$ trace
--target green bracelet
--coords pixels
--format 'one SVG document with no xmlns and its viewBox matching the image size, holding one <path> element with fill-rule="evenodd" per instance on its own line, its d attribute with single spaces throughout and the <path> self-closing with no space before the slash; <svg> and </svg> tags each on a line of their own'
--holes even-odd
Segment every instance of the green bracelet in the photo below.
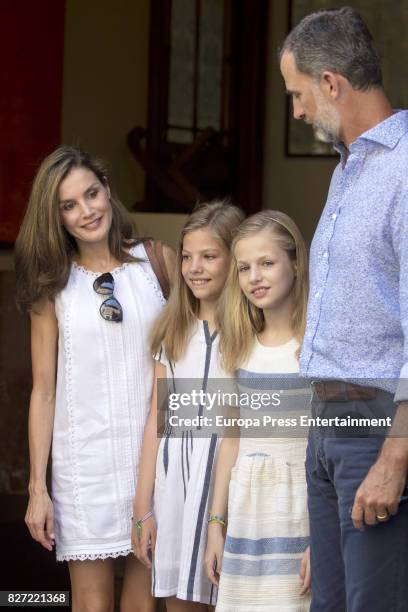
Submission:
<svg viewBox="0 0 408 612">
<path fill-rule="evenodd" d="M 225 517 L 217 515 L 211 515 L 210 513 L 208 520 L 208 524 L 219 524 L 223 526 L 227 525 L 226 524 L 226 520 Z"/>
<path fill-rule="evenodd" d="M 153 516 L 153 512 L 149 510 L 144 516 L 137 520 L 134 520 L 132 516 L 132 521 L 134 521 L 135 529 L 136 527 L 137 537 L 139 541 L 140 541 L 142 533 L 142 523 L 146 521 L 149 518 Z"/>
</svg>

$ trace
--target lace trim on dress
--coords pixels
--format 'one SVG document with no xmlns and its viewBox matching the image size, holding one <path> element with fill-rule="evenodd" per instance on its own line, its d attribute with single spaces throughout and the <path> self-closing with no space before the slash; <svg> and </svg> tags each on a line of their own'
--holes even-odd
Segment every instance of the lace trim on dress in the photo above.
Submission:
<svg viewBox="0 0 408 612">
<path fill-rule="evenodd" d="M 72 261 L 72 267 L 81 272 L 89 276 L 96 278 L 102 274 L 102 272 L 96 272 L 89 270 L 86 268 L 78 264 L 74 261 Z M 112 274 L 115 274 L 125 269 L 129 264 L 134 262 L 125 262 L 118 266 L 109 272 Z"/>
<path fill-rule="evenodd" d="M 120 556 L 126 556 L 133 552 L 131 548 L 127 548 L 119 551 L 103 553 L 93 553 L 75 554 L 77 553 L 59 554 L 57 553 L 56 557 L 57 561 L 64 561 L 77 560 L 81 561 L 90 560 L 102 560 L 110 558 L 116 558 Z"/>
<path fill-rule="evenodd" d="M 96 272 L 90 270 L 79 264 L 72 260 L 72 267 L 81 272 L 87 275 L 95 278 L 104 273 L 100 271 Z M 124 262 L 110 271 L 111 274 L 115 274 L 120 272 L 127 268 L 130 264 L 139 262 L 134 262 L 130 261 L 128 262 Z M 137 258 L 136 251 L 141 243 L 139 243 L 129 248 L 129 254 Z M 146 252 L 144 256 L 148 262 L 148 260 Z"/>
<path fill-rule="evenodd" d="M 75 449 L 75 421 L 73 407 L 74 403 L 73 392 L 72 352 L 71 323 L 70 317 L 71 307 L 66 308 L 64 327 L 64 334 L 66 350 L 66 396 L 69 425 L 69 437 L 72 465 L 73 491 L 75 509 L 78 515 L 80 525 L 84 530 L 84 520 L 83 511 L 81 507 L 78 489 L 78 470 Z"/>
<path fill-rule="evenodd" d="M 167 303 L 163 295 L 158 281 L 150 264 L 148 256 L 142 243 L 140 243 L 130 248 L 129 253 L 135 257 L 140 257 L 136 253 L 137 250 L 143 250 L 143 254 L 141 257 L 146 261 L 132 262 L 124 262 L 119 266 L 110 271 L 112 275 L 121 272 L 125 269 L 132 263 L 139 263 L 141 271 L 148 282 L 152 287 L 163 305 Z M 92 278 L 96 278 L 102 274 L 102 272 L 96 272 L 89 270 L 73 261 L 72 262 L 72 267 L 82 273 L 92 277 Z M 148 265 L 151 272 L 150 274 L 145 268 L 144 264 Z"/>
</svg>

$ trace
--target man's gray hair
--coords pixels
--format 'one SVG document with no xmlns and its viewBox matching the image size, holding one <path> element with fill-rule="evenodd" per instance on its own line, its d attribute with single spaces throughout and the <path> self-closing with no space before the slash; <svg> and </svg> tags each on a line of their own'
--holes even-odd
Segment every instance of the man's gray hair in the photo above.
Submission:
<svg viewBox="0 0 408 612">
<path fill-rule="evenodd" d="M 280 51 L 280 59 L 285 52 L 292 52 L 298 70 L 311 76 L 317 80 L 325 70 L 345 76 L 355 90 L 365 91 L 373 87 L 382 86 L 382 75 L 379 56 L 367 26 L 358 13 L 353 8 L 344 7 L 339 9 L 322 10 L 309 14 L 288 34 Z"/>
</svg>

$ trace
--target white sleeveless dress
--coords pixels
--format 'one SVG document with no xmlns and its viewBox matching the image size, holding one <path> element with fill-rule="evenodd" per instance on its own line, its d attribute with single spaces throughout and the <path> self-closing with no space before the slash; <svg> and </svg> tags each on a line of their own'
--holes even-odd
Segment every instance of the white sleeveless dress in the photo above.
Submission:
<svg viewBox="0 0 408 612">
<path fill-rule="evenodd" d="M 131 550 L 131 525 L 132 505 L 144 427 L 149 410 L 153 379 L 153 363 L 148 344 L 148 335 L 151 327 L 165 302 L 143 246 L 139 244 L 131 249 L 131 254 L 147 261 L 139 263 L 126 263 L 112 271 L 115 282 L 114 294 L 123 308 L 123 322 L 117 323 L 105 321 L 99 313 L 100 304 L 106 298 L 93 291 L 93 281 L 100 275 L 73 264 L 67 285 L 56 298 L 55 305 L 59 331 L 56 400 L 52 453 L 52 496 L 54 505 L 57 560 L 101 559 L 129 554 Z"/>
</svg>

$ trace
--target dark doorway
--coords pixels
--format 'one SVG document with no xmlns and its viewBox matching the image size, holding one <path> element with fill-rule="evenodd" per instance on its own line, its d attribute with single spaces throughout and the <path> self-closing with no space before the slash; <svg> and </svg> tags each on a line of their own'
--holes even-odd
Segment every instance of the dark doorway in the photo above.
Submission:
<svg viewBox="0 0 408 612">
<path fill-rule="evenodd" d="M 198 199 L 231 195 L 249 214 L 261 209 L 262 183 L 262 143 L 264 107 L 267 0 L 152 0 L 150 29 L 148 129 L 136 127 L 129 134 L 128 143 L 133 153 L 146 172 L 146 196 L 144 201 L 135 204 L 135 210 L 157 212 L 189 212 Z"/>
</svg>

